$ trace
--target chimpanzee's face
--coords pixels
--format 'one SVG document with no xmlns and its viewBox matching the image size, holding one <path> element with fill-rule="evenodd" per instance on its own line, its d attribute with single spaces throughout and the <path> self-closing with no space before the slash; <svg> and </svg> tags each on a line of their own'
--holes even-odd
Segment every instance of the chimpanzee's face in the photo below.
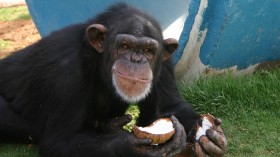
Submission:
<svg viewBox="0 0 280 157">
<path fill-rule="evenodd" d="M 87 32 L 87 36 L 90 43 L 98 53 L 104 53 L 105 59 L 105 71 L 110 71 L 107 77 L 109 77 L 116 92 L 125 102 L 137 102 L 145 98 L 151 90 L 154 77 L 163 61 L 168 58 L 178 45 L 175 39 L 170 39 L 162 40 L 161 30 L 155 27 L 148 21 L 148 22 L 140 18 L 133 18 L 130 24 L 124 25 L 124 23 L 119 23 L 109 30 L 104 26 L 100 24 L 94 24 L 88 27 Z M 142 20 L 144 22 L 138 22 Z"/>
<path fill-rule="evenodd" d="M 117 34 L 115 41 L 116 41 L 114 51 L 112 52 L 113 56 L 114 63 L 112 67 L 112 81 L 118 95 L 128 102 L 135 102 L 139 101 L 147 96 L 151 89 L 152 85 L 154 64 L 159 55 L 160 50 L 161 48 L 158 41 L 154 39 L 147 37 L 137 37 L 133 35 L 127 34 Z"/>
</svg>

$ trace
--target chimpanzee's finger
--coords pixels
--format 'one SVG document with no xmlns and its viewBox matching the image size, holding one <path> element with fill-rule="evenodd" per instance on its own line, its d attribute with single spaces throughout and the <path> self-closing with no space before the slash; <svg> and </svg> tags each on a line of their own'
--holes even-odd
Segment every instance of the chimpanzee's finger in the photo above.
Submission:
<svg viewBox="0 0 280 157">
<path fill-rule="evenodd" d="M 112 120 L 107 124 L 109 127 L 109 128 L 114 129 L 119 129 L 121 128 L 132 120 L 132 116 L 128 114 L 127 115 L 123 115 L 125 116 L 115 118 Z"/>
<path fill-rule="evenodd" d="M 161 152 L 165 152 L 168 156 L 171 156 L 176 154 L 180 152 L 186 148 L 186 143 L 187 139 L 184 127 L 183 126 L 178 120 L 175 116 L 171 116 L 170 119 L 172 120 L 174 129 L 175 129 L 175 133 L 171 139 L 171 140 L 166 143 L 162 149 Z"/>
<path fill-rule="evenodd" d="M 152 140 L 150 139 L 136 139 L 134 142 L 135 145 L 151 145 Z"/>
<path fill-rule="evenodd" d="M 184 127 L 178 120 L 175 116 L 172 116 L 170 117 L 173 123 L 173 126 L 175 130 L 175 133 L 173 137 L 173 145 L 178 144 L 178 145 L 182 145 L 183 144 L 182 148 L 183 147 L 186 147 L 187 136 L 186 135 Z"/>
<path fill-rule="evenodd" d="M 225 150 L 227 146 L 227 141 L 225 135 L 224 136 L 223 132 L 219 132 L 212 129 L 208 129 L 206 132 L 206 135 L 210 141 L 211 141 L 218 146 L 223 150 Z"/>
<path fill-rule="evenodd" d="M 184 127 L 182 125 L 175 116 L 172 115 L 170 118 L 172 120 L 174 129 L 177 131 L 178 130 L 184 130 Z"/>
<path fill-rule="evenodd" d="M 208 154 L 206 154 L 204 150 L 202 148 L 198 141 L 195 141 L 194 144 L 193 149 L 195 156 L 196 157 L 209 157 Z"/>
<path fill-rule="evenodd" d="M 132 120 L 132 116 L 129 114 L 126 115 L 118 118 L 120 119 L 117 120 L 117 124 L 119 127 L 123 127 L 124 126 Z"/>
<path fill-rule="evenodd" d="M 208 137 L 204 135 L 200 137 L 199 142 L 200 145 L 205 152 L 211 156 L 220 157 L 224 155 L 225 151 L 221 148 L 208 139 Z"/>
</svg>

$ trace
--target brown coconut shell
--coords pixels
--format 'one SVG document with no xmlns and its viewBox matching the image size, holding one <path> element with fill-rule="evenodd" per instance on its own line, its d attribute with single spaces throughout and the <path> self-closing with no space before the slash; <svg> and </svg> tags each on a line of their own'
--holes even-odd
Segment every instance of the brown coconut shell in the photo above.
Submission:
<svg viewBox="0 0 280 157">
<path fill-rule="evenodd" d="M 138 126 L 135 125 L 132 129 L 133 133 L 137 136 L 136 137 L 143 139 L 151 139 L 151 144 L 160 144 L 164 143 L 170 139 L 174 134 L 175 133 L 175 129 L 174 129 L 171 131 L 167 133 L 163 134 L 154 134 L 144 131 L 140 130 Z M 150 125 L 144 128 L 149 128 L 154 126 L 158 121 L 162 120 L 171 121 L 171 119 L 169 118 L 161 118 L 157 120 Z"/>
<path fill-rule="evenodd" d="M 209 121 L 210 122 L 214 125 L 214 120 L 216 119 L 213 115 L 209 114 L 202 114 L 201 117 L 202 118 L 206 117 Z"/>
</svg>

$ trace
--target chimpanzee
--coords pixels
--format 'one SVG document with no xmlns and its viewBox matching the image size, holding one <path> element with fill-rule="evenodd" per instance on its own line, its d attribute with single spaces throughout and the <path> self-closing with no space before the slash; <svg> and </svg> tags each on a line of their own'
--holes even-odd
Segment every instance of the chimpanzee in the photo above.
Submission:
<svg viewBox="0 0 280 157">
<path fill-rule="evenodd" d="M 176 86 L 173 71 L 173 65 L 169 57 L 178 45 L 177 41 L 171 38 L 163 40 L 162 31 L 158 23 L 151 17 L 145 13 L 123 3 L 119 3 L 112 6 L 94 18 L 84 23 L 72 25 L 52 33 L 36 43 L 5 58 L 0 61 L 0 140 L 5 141 L 28 142 L 38 143 L 41 156 L 48 157 L 80 157 L 119 156 L 126 157 L 147 156 L 172 156 L 184 149 L 187 143 L 193 143 L 194 153 L 214 156 L 223 156 L 226 146 L 226 139 L 222 131 L 214 128 L 220 128 L 220 121 L 216 120 L 215 127 L 207 130 L 202 140 L 196 140 L 192 138 L 186 138 L 194 132 L 194 126 L 201 121 L 200 115 L 182 100 Z M 125 111 L 132 102 L 138 102 L 140 113 L 138 124 L 144 127 L 160 117 L 171 117 L 176 133 L 168 142 L 155 146 L 150 144 L 150 139 L 138 139 L 131 133 L 121 128 L 131 120 L 131 115 L 125 115 Z"/>
</svg>

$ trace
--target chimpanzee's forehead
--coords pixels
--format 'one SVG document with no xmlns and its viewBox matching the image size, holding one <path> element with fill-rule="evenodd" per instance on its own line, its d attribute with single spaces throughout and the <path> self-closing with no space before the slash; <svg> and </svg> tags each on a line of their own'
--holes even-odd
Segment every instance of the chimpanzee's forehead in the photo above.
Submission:
<svg viewBox="0 0 280 157">
<path fill-rule="evenodd" d="M 161 30 L 151 21 L 143 17 L 135 15 L 127 17 L 121 22 L 120 22 L 115 26 L 113 26 L 113 29 L 117 30 L 116 34 L 130 34 L 138 37 L 142 37 L 144 36 L 156 39 L 158 39 L 162 37 Z"/>
</svg>

